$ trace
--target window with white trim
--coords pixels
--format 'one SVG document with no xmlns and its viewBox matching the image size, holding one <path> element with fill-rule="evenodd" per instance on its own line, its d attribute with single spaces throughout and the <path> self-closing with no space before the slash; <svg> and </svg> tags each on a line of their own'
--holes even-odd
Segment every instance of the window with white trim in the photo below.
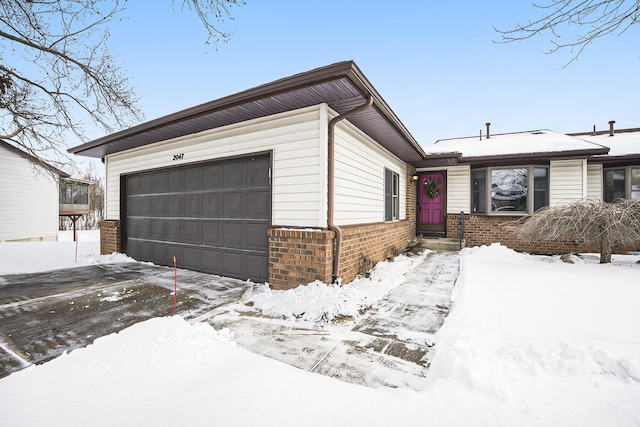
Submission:
<svg viewBox="0 0 640 427">
<path fill-rule="evenodd" d="M 385 221 L 399 220 L 399 175 L 391 170 L 389 169 L 385 169 Z"/>
<path fill-rule="evenodd" d="M 482 214 L 530 214 L 549 204 L 549 167 L 520 166 L 518 167 L 503 167 L 476 169 L 471 171 L 471 213 Z"/>
</svg>

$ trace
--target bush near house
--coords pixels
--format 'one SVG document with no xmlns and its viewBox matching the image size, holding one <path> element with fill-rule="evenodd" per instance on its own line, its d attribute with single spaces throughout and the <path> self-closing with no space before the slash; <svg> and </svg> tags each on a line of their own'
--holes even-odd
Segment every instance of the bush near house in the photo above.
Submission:
<svg viewBox="0 0 640 427">
<path fill-rule="evenodd" d="M 523 220 L 518 229 L 518 234 L 523 238 L 530 238 L 534 240 L 546 240 L 569 239 L 588 244 L 599 244 L 600 252 L 600 263 L 610 263 L 613 247 L 624 247 L 636 249 L 640 249 L 640 199 L 620 199 L 612 203 L 607 203 L 595 200 L 580 201 L 551 208 L 544 209 Z"/>
</svg>

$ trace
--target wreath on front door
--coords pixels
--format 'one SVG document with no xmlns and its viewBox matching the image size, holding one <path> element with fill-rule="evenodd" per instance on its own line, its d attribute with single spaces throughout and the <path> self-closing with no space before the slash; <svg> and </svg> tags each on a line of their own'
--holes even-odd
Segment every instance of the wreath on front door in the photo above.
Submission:
<svg viewBox="0 0 640 427">
<path fill-rule="evenodd" d="M 439 196 L 441 192 L 441 188 L 438 184 L 435 179 L 428 179 L 424 181 L 424 186 L 425 192 L 427 196 L 433 199 Z"/>
</svg>

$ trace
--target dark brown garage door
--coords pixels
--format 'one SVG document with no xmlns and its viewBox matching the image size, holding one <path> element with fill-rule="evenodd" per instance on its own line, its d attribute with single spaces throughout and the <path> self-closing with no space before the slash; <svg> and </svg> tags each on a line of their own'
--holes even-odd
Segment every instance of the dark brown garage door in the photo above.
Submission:
<svg viewBox="0 0 640 427">
<path fill-rule="evenodd" d="M 123 178 L 122 186 L 124 191 L 122 211 L 124 217 L 123 242 L 126 254 L 138 260 L 151 262 L 162 265 L 173 265 L 174 255 L 180 267 L 232 277 L 265 282 L 268 278 L 268 248 L 267 231 L 271 221 L 270 158 L 268 154 L 131 174 Z"/>
</svg>

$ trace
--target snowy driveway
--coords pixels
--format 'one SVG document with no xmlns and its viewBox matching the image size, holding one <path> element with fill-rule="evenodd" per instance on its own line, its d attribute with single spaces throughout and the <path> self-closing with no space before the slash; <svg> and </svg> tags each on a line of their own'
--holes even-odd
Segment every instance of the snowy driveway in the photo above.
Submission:
<svg viewBox="0 0 640 427">
<path fill-rule="evenodd" d="M 208 322 L 217 329 L 228 328 L 239 345 L 255 353 L 270 357 L 301 369 L 368 386 L 406 387 L 418 390 L 423 388 L 432 353 L 434 335 L 443 323 L 450 307 L 450 295 L 459 272 L 459 253 L 429 253 L 403 276 L 403 281 L 356 319 L 337 320 L 323 325 L 288 320 L 265 315 L 248 303 L 250 294 L 263 292 L 252 283 L 185 270 L 178 270 L 178 315 L 195 322 Z M 96 339 L 124 329 L 144 320 L 173 314 L 173 269 L 136 262 L 97 265 L 38 273 L 0 276 L 0 378 L 30 365 L 52 359 L 67 351 L 87 346 Z"/>
<path fill-rule="evenodd" d="M 173 269 L 141 263 L 97 264 L 84 267 L 29 274 L 20 274 L 0 276 L 0 378 L 31 364 L 47 361 L 65 352 L 91 344 L 96 338 L 116 332 L 143 320 L 173 314 L 173 297 L 174 275 Z M 177 300 L 178 314 L 186 318 L 192 318 L 217 306 L 237 301 L 252 284 L 247 282 L 179 269 Z"/>
</svg>

